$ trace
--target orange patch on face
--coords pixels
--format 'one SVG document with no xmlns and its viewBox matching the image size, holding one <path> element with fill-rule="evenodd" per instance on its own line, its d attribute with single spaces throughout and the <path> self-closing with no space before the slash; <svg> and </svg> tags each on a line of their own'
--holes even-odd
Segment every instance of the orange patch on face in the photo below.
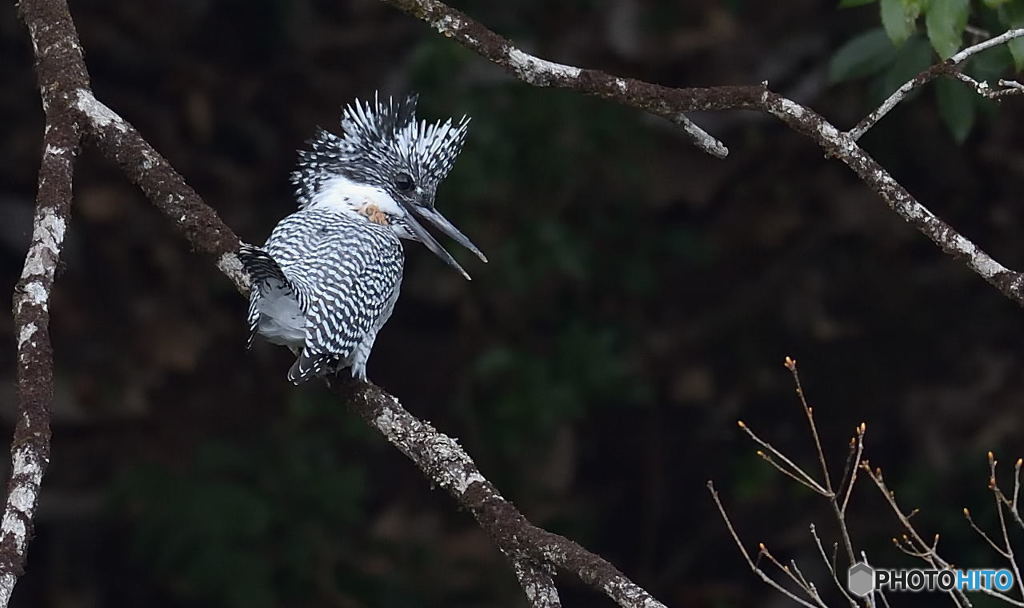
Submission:
<svg viewBox="0 0 1024 608">
<path fill-rule="evenodd" d="M 371 222 L 386 226 L 389 225 L 389 217 L 385 213 L 381 211 L 379 207 L 373 204 L 368 204 L 360 209 L 360 213 L 366 216 Z"/>
</svg>

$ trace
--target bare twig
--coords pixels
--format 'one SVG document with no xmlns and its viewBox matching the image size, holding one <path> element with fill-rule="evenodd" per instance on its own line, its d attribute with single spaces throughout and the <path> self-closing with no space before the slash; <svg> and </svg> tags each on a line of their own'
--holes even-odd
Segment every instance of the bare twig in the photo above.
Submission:
<svg viewBox="0 0 1024 608">
<path fill-rule="evenodd" d="M 773 456 L 761 450 L 756 451 L 757 456 L 761 458 L 781 473 L 813 491 L 819 494 L 828 496 L 813 479 L 809 482 L 804 479 L 793 472 L 786 466 L 775 460 Z M 801 472 L 801 470 L 795 469 Z"/>
<path fill-rule="evenodd" d="M 766 451 L 758 451 L 757 455 L 781 472 L 814 491 L 824 496 L 828 496 L 829 492 L 820 484 L 800 467 L 769 443 L 761 438 L 745 423 L 741 420 L 736 423 L 751 439 Z"/>
<path fill-rule="evenodd" d="M 847 133 L 852 139 L 857 140 L 910 94 L 914 90 L 942 75 L 948 75 L 963 80 L 965 76 L 960 72 L 959 67 L 966 60 L 976 54 L 1011 41 L 1024 35 L 1024 29 L 1013 29 L 962 50 L 948 59 L 925 70 L 903 84 L 885 100 L 882 104 Z M 988 83 L 979 83 L 968 77 L 967 81 L 981 94 L 987 97 L 999 97 L 1004 95 L 992 95 Z M 1000 81 L 1000 85 L 1011 91 L 1013 86 L 1004 85 L 1004 81 Z"/>
<path fill-rule="evenodd" d="M 784 587 L 769 576 L 755 563 L 741 541 L 724 507 L 712 481 L 707 481 L 707 488 L 735 544 L 738 548 L 752 572 L 767 584 L 796 602 L 808 608 L 820 608 L 799 597 Z"/>
<path fill-rule="evenodd" d="M 784 362 L 785 367 L 790 371 L 794 381 L 795 389 L 807 419 L 815 446 L 817 455 L 823 474 L 824 485 L 829 495 L 834 495 L 831 482 L 829 471 L 820 439 L 814 419 L 813 410 L 807 401 L 801 382 L 797 365 L 795 360 L 787 356 Z"/>
<path fill-rule="evenodd" d="M 1024 520 L 1022 520 L 1018 507 L 1018 501 L 1021 485 L 1021 470 L 1024 463 L 1024 459 L 1018 458 L 1014 466 L 1014 485 L 1012 493 L 1012 500 L 1008 502 L 1008 507 L 1011 514 L 1018 526 L 1024 529 Z"/>
<path fill-rule="evenodd" d="M 1018 458 L 1014 466 L 1014 486 L 1012 492 L 1012 499 L 1006 496 L 995 482 L 994 467 L 994 455 L 990 455 L 990 470 L 989 487 L 996 497 L 1006 508 L 1009 513 L 1018 526 L 1024 529 L 1024 522 L 1021 518 L 1018 507 L 1018 501 L 1021 484 L 1021 468 L 1024 463 L 1024 459 Z"/>
<path fill-rule="evenodd" d="M 897 503 L 894 492 L 885 484 L 880 468 L 872 469 L 866 460 L 861 466 L 880 491 L 905 531 L 900 537 L 892 539 L 894 546 L 906 554 L 924 561 L 934 568 L 941 569 L 950 569 L 953 565 L 938 554 L 939 534 L 935 535 L 931 543 L 926 542 L 918 532 L 911 521 L 916 509 L 907 514 Z M 995 476 L 997 461 L 990 451 L 988 455 L 989 473 L 988 485 L 995 497 L 1002 541 L 1002 545 L 981 529 L 974 520 L 969 509 L 964 508 L 963 513 L 971 528 L 994 550 L 1009 562 L 1015 577 L 1019 576 L 1019 569 L 1010 540 L 1003 508 L 1013 513 L 1013 501 L 1008 499 L 998 487 Z M 982 587 L 978 590 L 1007 604 L 1024 607 L 1024 601 L 1018 600 L 994 589 Z M 959 606 L 971 606 L 971 602 L 962 591 L 954 590 L 949 592 L 951 599 Z M 1019 465 L 1015 465 L 1015 478 L 1019 469 Z M 1015 484 L 1020 483 L 1015 479 Z"/>
<path fill-rule="evenodd" d="M 1012 494 L 1013 498 L 1010 507 L 1012 511 L 1017 511 L 1018 499 L 1021 484 L 1020 479 L 1022 464 L 1024 464 L 1024 459 L 1018 458 L 1014 466 L 1014 486 Z"/>
<path fill-rule="evenodd" d="M 937 547 L 940 536 L 936 534 L 931 544 L 927 543 L 920 535 L 910 520 L 916 509 L 909 514 L 903 511 L 897 503 L 894 492 L 885 484 L 881 468 L 872 469 L 869 462 L 865 461 L 860 465 L 879 490 L 906 532 L 902 537 L 902 544 L 899 539 L 893 538 L 894 544 L 904 552 L 923 560 L 933 568 L 940 569 L 951 569 L 952 565 L 938 554 Z M 971 606 L 970 602 L 962 591 L 955 589 L 948 592 L 949 597 L 958 605 Z M 982 589 L 986 592 L 1006 599 L 1010 599 L 995 591 Z"/>
<path fill-rule="evenodd" d="M 827 491 L 824 495 L 828 498 L 838 525 L 847 555 L 850 564 L 855 563 L 855 555 L 843 511 L 839 504 L 837 495 L 832 486 L 829 470 L 815 421 L 813 409 L 809 404 L 802 386 L 796 360 L 788 356 L 784 360 L 785 367 L 789 370 L 793 378 L 795 389 L 807 419 L 823 476 L 823 484 Z M 855 478 L 851 476 L 851 489 Z"/>
<path fill-rule="evenodd" d="M 946 63 L 940 63 L 926 69 L 900 86 L 878 107 L 846 133 L 852 141 L 857 141 L 913 91 L 922 86 L 932 81 L 941 75 L 950 73 L 954 70 Z"/>
<path fill-rule="evenodd" d="M 810 432 L 826 478 L 824 495 L 831 504 L 852 564 L 855 560 L 845 517 L 856 470 L 863 470 L 882 494 L 889 508 L 896 516 L 903 530 L 899 536 L 892 538 L 893 546 L 904 554 L 923 561 L 935 570 L 950 570 L 954 565 L 939 554 L 940 534 L 935 534 L 930 541 L 925 540 L 912 521 L 919 509 L 905 511 L 898 503 L 894 492 L 887 486 L 880 468 L 872 469 L 868 460 L 862 460 L 866 425 L 859 424 L 850 443 L 848 463 L 855 463 L 856 469 L 850 473 L 848 486 L 841 482 L 836 491 L 827 483 L 828 467 L 813 418 L 814 410 L 809 404 L 800 381 L 796 361 L 786 356 L 785 365 L 792 374 L 801 405 L 808 418 Z M 759 544 L 758 560 L 753 560 L 743 545 L 712 484 L 708 481 L 708 487 L 730 534 L 750 567 L 760 578 L 796 601 L 816 604 L 820 608 L 825 605 L 814 583 L 806 577 L 793 560 L 787 565 L 780 562 L 763 543 Z M 964 508 L 963 513 L 970 526 L 986 543 L 1009 563 L 1016 580 L 1020 580 L 1020 570 L 1009 534 L 1007 512 L 1018 522 L 1020 518 L 1017 508 L 1024 459 L 1018 459 L 1014 466 L 1014 486 L 1010 497 L 1004 494 L 997 482 L 997 461 L 993 453 L 988 452 L 988 486 L 996 503 L 1000 534 L 997 538 L 988 534 L 977 525 L 968 509 Z M 815 525 L 811 523 L 810 530 L 813 541 L 833 581 L 852 608 L 858 608 L 858 600 L 848 593 L 840 580 L 836 557 L 837 542 L 830 558 L 825 549 Z M 793 462 L 741 423 L 748 436 L 773 454 L 778 454 L 778 462 L 758 453 L 789 477 L 806 486 L 807 482 L 792 471 L 799 470 L 795 464 L 781 466 L 779 462 Z M 809 600 L 796 596 L 768 575 L 759 565 L 762 557 L 780 570 Z M 1024 602 L 992 588 L 982 587 L 978 590 L 1004 603 L 1024 608 Z M 955 606 L 970 608 L 972 604 L 965 591 L 955 588 L 946 593 Z M 888 608 L 888 600 L 879 589 L 860 600 L 868 608 L 874 608 L 876 598 Z M 867 558 L 862 550 L 861 561 L 867 564 Z"/>
<path fill-rule="evenodd" d="M 691 120 L 684 114 L 679 114 L 672 121 L 681 126 L 685 134 L 689 136 L 692 142 L 703 151 L 717 158 L 727 158 L 729 151 L 726 145 L 712 136 Z"/>
<path fill-rule="evenodd" d="M 848 602 L 852 608 L 857 608 L 857 604 L 853 597 L 848 592 L 845 586 L 839 580 L 834 562 L 828 558 L 816 529 L 816 526 L 812 523 L 809 527 L 812 537 L 819 552 L 832 578 L 834 583 Z"/>
<path fill-rule="evenodd" d="M 794 560 L 791 560 L 789 565 L 784 565 L 772 554 L 764 543 L 759 543 L 759 557 L 764 556 L 767 560 L 784 574 L 816 603 L 820 605 L 820 598 L 816 598 L 816 593 L 811 589 L 808 583 L 796 566 Z"/>
<path fill-rule="evenodd" d="M 984 51 L 1004 44 L 1019 37 L 1024 36 L 1024 28 L 1020 29 L 1012 29 L 974 45 L 968 47 L 960 51 L 951 57 L 948 61 L 954 65 L 960 64 L 970 57 Z"/>
<path fill-rule="evenodd" d="M 1005 497 L 998 485 L 996 476 L 997 460 L 990 450 L 987 455 L 989 466 L 989 486 L 995 502 L 1003 543 L 1002 549 L 996 549 L 1010 564 L 1014 572 L 1015 580 L 1021 580 L 1019 567 L 1009 537 L 1004 508 L 1012 508 L 1012 502 Z M 1024 590 L 1018 585 L 1018 591 L 1024 598 Z"/>
<path fill-rule="evenodd" d="M 845 515 L 848 504 L 857 476 L 864 448 L 864 437 L 866 433 L 866 423 L 862 422 L 856 429 L 854 438 L 851 439 L 851 450 L 853 457 L 849 467 L 849 480 L 843 493 L 843 498 L 841 504 L 840 512 Z"/>
<path fill-rule="evenodd" d="M 893 491 L 889 489 L 885 482 L 880 468 L 872 469 L 869 462 L 865 460 L 861 466 L 868 476 L 876 485 L 906 531 L 904 539 L 911 547 L 915 547 L 922 552 L 932 565 L 937 565 L 945 567 L 949 565 L 935 552 L 934 545 L 926 542 L 919 534 L 916 529 L 910 521 L 913 513 L 908 514 L 899 507 Z M 935 542 L 937 543 L 937 536 Z"/>
<path fill-rule="evenodd" d="M 963 513 L 968 522 L 970 527 L 989 544 L 991 548 L 1004 557 L 1009 557 L 1006 553 L 1003 548 L 996 544 L 994 540 L 985 532 L 981 528 L 977 526 L 971 514 L 969 509 L 965 507 Z"/>
<path fill-rule="evenodd" d="M 767 452 L 759 450 L 757 454 L 785 475 L 823 496 L 828 500 L 837 524 L 849 564 L 855 563 L 856 559 L 845 516 L 845 506 L 856 480 L 855 471 L 848 474 L 849 481 L 841 503 L 840 496 L 831 483 L 829 469 L 814 417 L 814 409 L 809 405 L 801 382 L 796 360 L 787 356 L 784 361 L 785 367 L 790 371 L 799 401 L 807 419 L 819 464 L 824 478 L 821 483 L 816 480 L 768 442 L 760 438 L 744 422 L 739 422 L 739 426 L 747 435 Z M 780 569 L 816 604 L 824 606 L 823 601 L 814 585 L 804 577 L 794 563 L 789 567 L 781 565 L 762 543 L 759 552 Z M 819 551 L 835 583 L 839 586 L 847 600 L 855 608 L 858 604 L 842 586 L 838 579 L 835 555 L 829 561 L 815 527 L 812 523 L 810 530 Z M 850 442 L 849 463 L 860 463 L 866 425 L 860 424 Z M 738 536 L 728 520 L 723 507 L 719 504 L 719 509 L 738 545 Z M 867 607 L 874 606 L 871 596 L 862 600 Z M 719 499 L 709 482 L 713 497 L 718 504 Z M 845 480 L 840 482 L 839 489 L 843 487 Z M 759 575 L 763 578 L 767 575 L 760 571 Z"/>
<path fill-rule="evenodd" d="M 883 591 L 878 590 L 874 593 L 879 597 L 886 608 L 890 607 L 888 600 Z M 866 565 L 870 565 L 866 552 L 862 550 L 860 553 L 861 560 L 860 561 Z M 867 599 L 871 599 L 870 595 Z M 873 602 L 872 605 L 873 608 Z"/>
<path fill-rule="evenodd" d="M 1024 94 L 1024 85 L 1014 81 L 1000 79 L 998 82 L 998 88 L 992 86 L 986 81 L 979 81 L 960 71 L 956 70 L 952 70 L 949 75 L 973 88 L 977 94 L 988 99 L 997 100 L 1004 97 L 1020 95 Z"/>
</svg>

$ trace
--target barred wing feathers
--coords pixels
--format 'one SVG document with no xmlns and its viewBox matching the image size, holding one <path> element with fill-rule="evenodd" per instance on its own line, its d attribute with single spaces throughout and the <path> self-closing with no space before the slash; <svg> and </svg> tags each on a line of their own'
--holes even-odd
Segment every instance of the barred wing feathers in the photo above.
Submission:
<svg viewBox="0 0 1024 608">
<path fill-rule="evenodd" d="M 305 346 L 289 372 L 289 379 L 297 385 L 317 375 L 334 362 L 349 361 L 357 347 L 370 335 L 375 334 L 384 322 L 400 286 L 403 263 L 402 245 L 390 228 L 366 222 L 332 209 L 308 208 L 291 215 L 280 223 L 267 242 L 266 250 L 280 266 L 284 274 L 296 290 L 301 308 L 306 317 L 306 333 Z"/>
<path fill-rule="evenodd" d="M 272 290 L 277 289 L 282 290 L 285 294 L 297 297 L 295 288 L 285 275 L 277 262 L 267 252 L 260 248 L 249 244 L 243 244 L 238 253 L 239 258 L 244 268 L 251 278 L 252 284 L 247 318 L 249 327 L 249 334 L 247 342 L 247 348 L 251 348 L 258 329 L 260 314 L 258 305 L 260 298 L 266 296 Z"/>
</svg>

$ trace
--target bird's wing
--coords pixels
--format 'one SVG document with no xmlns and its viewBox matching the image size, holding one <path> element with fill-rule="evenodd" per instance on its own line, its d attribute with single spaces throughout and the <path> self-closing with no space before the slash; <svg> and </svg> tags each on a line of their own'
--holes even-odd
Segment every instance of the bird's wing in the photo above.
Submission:
<svg viewBox="0 0 1024 608">
<path fill-rule="evenodd" d="M 333 218 L 305 231 L 301 238 L 292 238 L 293 242 L 301 242 L 303 251 L 280 266 L 301 295 L 299 301 L 306 318 L 306 346 L 288 376 L 293 382 L 299 383 L 317 374 L 324 365 L 333 360 L 345 361 L 369 333 L 378 329 L 380 321 L 400 284 L 403 262 L 402 245 L 390 229 L 332 214 Z M 272 243 L 268 241 L 267 248 L 273 253 Z M 280 262 L 281 256 L 273 255 Z"/>
<path fill-rule="evenodd" d="M 295 290 L 284 274 L 278 263 L 263 249 L 247 244 L 243 244 L 238 252 L 238 256 L 244 268 L 252 280 L 248 313 L 249 335 L 246 348 L 251 348 L 257 331 L 260 317 L 259 306 L 259 299 L 273 289 L 279 289 L 290 295 L 294 295 Z"/>
</svg>

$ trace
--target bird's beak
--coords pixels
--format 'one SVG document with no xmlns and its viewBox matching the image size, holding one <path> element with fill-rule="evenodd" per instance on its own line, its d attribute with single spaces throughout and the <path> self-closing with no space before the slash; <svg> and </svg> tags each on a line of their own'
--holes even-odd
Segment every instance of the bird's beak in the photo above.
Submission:
<svg viewBox="0 0 1024 608">
<path fill-rule="evenodd" d="M 432 208 L 424 206 L 414 206 L 414 212 L 435 226 L 458 243 L 472 252 L 486 264 L 488 261 L 485 255 L 459 230 L 442 215 Z"/>
<path fill-rule="evenodd" d="M 451 255 L 448 251 L 443 248 L 434 238 L 416 219 L 412 214 L 406 213 L 406 221 L 409 227 L 418 240 L 420 241 L 431 251 L 460 273 L 466 280 L 472 280 L 468 274 Z M 443 220 L 444 218 L 435 212 L 435 215 Z M 452 230 L 461 235 L 453 226 Z M 414 207 L 418 212 L 422 212 L 421 209 Z M 468 242 L 464 235 L 462 238 Z M 431 219 L 428 215 L 426 219 Z M 471 248 L 475 251 L 475 246 Z"/>
</svg>

